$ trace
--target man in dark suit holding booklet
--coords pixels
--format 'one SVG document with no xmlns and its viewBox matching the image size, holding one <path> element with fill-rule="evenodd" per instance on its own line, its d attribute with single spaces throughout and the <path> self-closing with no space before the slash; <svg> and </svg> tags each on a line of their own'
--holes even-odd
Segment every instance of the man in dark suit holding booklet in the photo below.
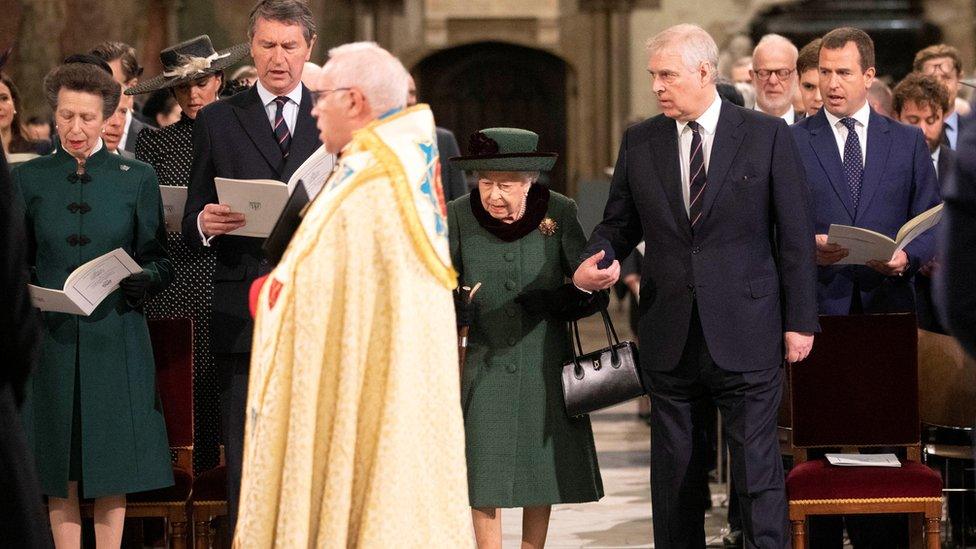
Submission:
<svg viewBox="0 0 976 549">
<path fill-rule="evenodd" d="M 301 0 L 263 0 L 252 10 L 248 32 L 251 51 L 258 73 L 258 81 L 251 89 L 209 105 L 200 111 L 194 127 L 194 156 L 183 225 L 183 235 L 194 246 L 213 246 L 216 257 L 214 283 L 212 344 L 220 388 L 221 425 L 227 465 L 229 530 L 233 532 L 239 494 L 248 376 L 253 325 L 248 308 L 248 291 L 252 280 L 271 271 L 271 266 L 262 253 L 262 239 L 227 234 L 246 225 L 246 215 L 220 203 L 213 178 L 244 179 L 268 179 L 286 181 L 321 144 L 311 111 L 313 102 L 310 92 L 301 83 L 302 71 L 315 42 L 315 27 L 309 7 Z"/>
<path fill-rule="evenodd" d="M 906 222 L 940 203 L 939 187 L 924 135 L 918 129 L 895 122 L 874 112 L 867 103 L 867 94 L 875 75 L 873 42 L 865 32 L 851 28 L 838 28 L 824 36 L 819 54 L 820 86 L 825 106 L 820 112 L 792 126 L 811 192 L 816 233 L 818 273 L 818 304 L 820 314 L 911 312 L 915 310 L 912 276 L 935 255 L 934 234 L 932 230 L 917 237 L 891 257 L 879 258 L 860 264 L 847 264 L 846 259 L 851 251 L 827 238 L 831 223 L 872 230 L 893 238 Z"/>
</svg>

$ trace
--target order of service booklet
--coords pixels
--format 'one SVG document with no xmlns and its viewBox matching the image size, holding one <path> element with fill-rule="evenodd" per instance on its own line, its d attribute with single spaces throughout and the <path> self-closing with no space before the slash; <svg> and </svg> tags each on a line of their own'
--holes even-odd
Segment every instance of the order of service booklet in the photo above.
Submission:
<svg viewBox="0 0 976 549">
<path fill-rule="evenodd" d="M 901 467 L 901 464 L 896 455 L 891 453 L 875 454 L 833 454 L 829 453 L 824 455 L 830 464 L 838 466 L 861 466 L 884 467 Z"/>
<path fill-rule="evenodd" d="M 849 254 L 835 264 L 841 265 L 847 264 L 858 265 L 863 265 L 872 260 L 887 262 L 893 258 L 894 254 L 901 250 L 916 238 L 940 222 L 944 205 L 940 204 L 907 221 L 899 230 L 894 240 L 880 233 L 863 228 L 833 224 L 829 227 L 828 243 L 835 243 L 849 250 Z"/>
<path fill-rule="evenodd" d="M 187 197 L 187 187 L 181 186 L 159 185 L 162 201 L 165 225 L 167 232 L 181 232 L 181 228 Z"/>
<path fill-rule="evenodd" d="M 219 202 L 229 206 L 231 210 L 245 215 L 245 226 L 230 232 L 230 235 L 265 238 L 269 236 L 297 185 L 301 181 L 310 201 L 314 198 L 335 166 L 335 157 L 327 152 L 324 146 L 320 146 L 295 172 L 287 183 L 265 179 L 230 179 L 218 177 L 214 179 Z"/>
<path fill-rule="evenodd" d="M 119 282 L 132 274 L 142 272 L 142 268 L 120 247 L 82 265 L 73 271 L 66 280 L 61 291 L 28 284 L 28 288 L 33 305 L 42 311 L 67 313 L 84 316 L 90 315 L 109 294 L 119 287 Z"/>
</svg>

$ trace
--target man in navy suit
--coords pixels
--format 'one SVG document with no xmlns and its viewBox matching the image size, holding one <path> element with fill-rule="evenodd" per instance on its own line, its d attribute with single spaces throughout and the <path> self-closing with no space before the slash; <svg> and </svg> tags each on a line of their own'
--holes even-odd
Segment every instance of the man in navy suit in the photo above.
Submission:
<svg viewBox="0 0 976 549">
<path fill-rule="evenodd" d="M 641 370 L 652 401 L 652 498 L 655 547 L 662 548 L 705 547 L 701 495 L 709 444 L 696 435 L 708 419 L 695 412 L 710 397 L 721 410 L 731 450 L 734 487 L 740 498 L 746 546 L 779 549 L 788 545 L 785 490 L 776 430 L 784 360 L 801 361 L 810 351 L 818 325 L 815 300 L 815 254 L 807 188 L 793 138 L 784 120 L 722 102 L 715 89 L 717 47 L 707 32 L 693 25 L 677 25 L 650 39 L 648 71 L 663 114 L 631 127 L 624 134 L 603 219 L 592 234 L 584 260 L 573 276 L 575 285 L 590 292 L 611 286 L 620 275 L 616 257 L 626 258 L 640 240 L 645 239 L 640 295 Z"/>
<path fill-rule="evenodd" d="M 321 145 L 315 121 L 311 115 L 312 95 L 301 83 L 301 74 L 315 41 L 315 26 L 308 6 L 302 0 L 261 0 L 251 12 L 249 31 L 251 51 L 258 73 L 258 81 L 251 89 L 204 107 L 197 116 L 194 126 L 194 154 L 182 233 L 192 245 L 215 247 L 215 259 L 212 344 L 220 388 L 221 425 L 227 465 L 229 532 L 233 533 L 239 495 L 249 363 L 253 325 L 248 308 L 248 290 L 254 279 L 270 272 L 271 266 L 261 252 L 262 239 L 226 235 L 246 224 L 246 216 L 219 202 L 213 178 L 288 180 L 298 167 Z"/>
<path fill-rule="evenodd" d="M 867 96 L 875 75 L 873 42 L 865 32 L 852 28 L 838 28 L 823 36 L 819 57 L 819 83 L 825 108 L 792 127 L 803 163 L 813 202 L 818 266 L 817 299 L 820 313 L 831 315 L 907 312 L 915 312 L 915 294 L 911 277 L 934 256 L 934 235 L 930 232 L 919 237 L 887 261 L 872 261 L 865 265 L 833 265 L 848 255 L 848 250 L 826 241 L 830 224 L 843 224 L 866 228 L 894 238 L 901 226 L 913 217 L 938 204 L 940 196 L 932 160 L 924 135 L 918 128 L 903 125 L 876 113 L 868 105 Z M 896 547 L 906 539 L 907 531 L 902 520 L 853 517 L 848 519 L 849 532 L 856 547 Z M 841 547 L 841 525 L 840 518 L 819 518 L 811 523 L 811 545 L 817 547 Z"/>
</svg>

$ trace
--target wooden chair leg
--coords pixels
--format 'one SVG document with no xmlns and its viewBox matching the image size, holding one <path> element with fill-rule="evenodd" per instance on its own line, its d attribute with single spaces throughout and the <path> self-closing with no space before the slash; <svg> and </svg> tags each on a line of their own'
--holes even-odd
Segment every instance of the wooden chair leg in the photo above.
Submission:
<svg viewBox="0 0 976 549">
<path fill-rule="evenodd" d="M 806 549 L 805 519 L 791 521 L 792 536 L 793 544 L 792 542 L 793 549 Z"/>
<path fill-rule="evenodd" d="M 926 517 L 925 519 L 926 549 L 940 549 L 941 544 L 940 527 L 940 517 Z"/>
<path fill-rule="evenodd" d="M 194 524 L 194 545 L 195 549 L 210 549 L 211 545 L 211 522 L 208 520 L 196 520 Z"/>
<path fill-rule="evenodd" d="M 185 519 L 181 520 L 173 520 L 169 521 L 170 537 L 170 545 L 171 549 L 187 549 L 187 523 Z"/>
<path fill-rule="evenodd" d="M 921 514 L 914 513 L 908 515 L 909 537 L 909 549 L 924 549 L 923 530 L 923 522 Z"/>
</svg>

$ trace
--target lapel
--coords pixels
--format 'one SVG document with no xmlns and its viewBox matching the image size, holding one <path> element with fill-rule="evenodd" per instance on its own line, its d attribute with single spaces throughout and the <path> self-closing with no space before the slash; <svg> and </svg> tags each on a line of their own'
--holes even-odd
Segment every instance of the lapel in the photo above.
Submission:
<svg viewBox="0 0 976 549">
<path fill-rule="evenodd" d="M 255 85 L 248 92 L 244 102 L 234 109 L 236 116 L 255 147 L 265 159 L 275 173 L 281 175 L 282 161 L 282 154 L 274 138 L 273 131 L 267 113 L 258 93 Z"/>
<path fill-rule="evenodd" d="M 890 133 L 890 123 L 889 119 L 876 113 L 873 109 L 871 109 L 867 134 L 866 159 L 860 199 L 858 210 L 863 213 L 869 205 L 871 200 L 882 183 L 882 178 L 884 174 L 891 144 Z"/>
<path fill-rule="evenodd" d="M 843 175 L 843 166 L 842 161 L 833 130 L 829 124 L 823 108 L 811 118 L 808 128 L 810 135 L 810 144 L 817 156 L 822 168 L 826 174 L 832 187 L 852 220 L 854 220 L 854 208 L 847 182 Z"/>
<path fill-rule="evenodd" d="M 652 132 L 652 136 L 660 136 L 660 138 L 649 140 L 654 164 L 657 170 L 658 180 L 666 194 L 669 205 L 679 231 L 690 240 L 691 236 L 690 224 L 683 198 L 681 172 L 679 161 L 680 150 L 675 120 L 662 115 L 657 120 L 658 127 Z"/>
<path fill-rule="evenodd" d="M 312 99 L 308 89 L 302 84 L 302 97 L 296 121 L 296 127 L 289 150 L 289 154 L 282 173 L 283 178 L 289 178 L 301 165 L 321 144 L 315 119 L 311 116 L 312 104 Z"/>
<path fill-rule="evenodd" d="M 707 223 L 709 212 L 724 185 L 727 174 L 742 142 L 743 132 L 741 126 L 744 120 L 737 107 L 723 100 L 709 159 L 709 163 L 706 173 L 707 185 L 703 199 L 701 223 Z"/>
</svg>

